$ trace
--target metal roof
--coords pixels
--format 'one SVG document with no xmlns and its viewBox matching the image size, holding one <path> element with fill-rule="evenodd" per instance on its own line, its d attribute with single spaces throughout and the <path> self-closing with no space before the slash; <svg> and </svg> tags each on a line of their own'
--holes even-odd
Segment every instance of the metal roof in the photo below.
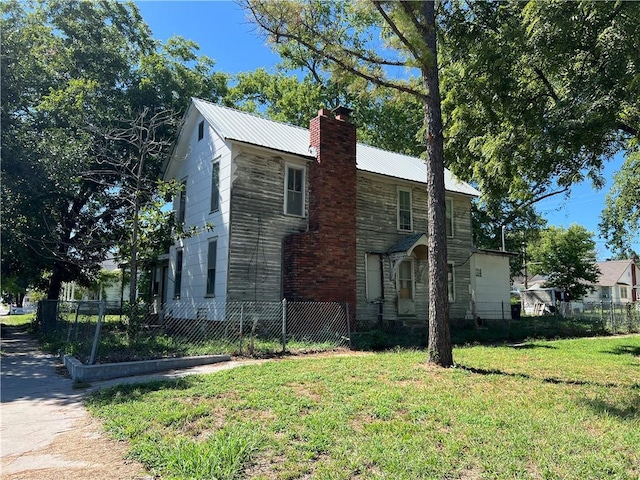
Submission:
<svg viewBox="0 0 640 480">
<path fill-rule="evenodd" d="M 218 105 L 201 99 L 193 98 L 193 104 L 209 124 L 217 131 L 219 135 L 227 140 L 240 142 L 311 158 L 309 150 L 309 133 L 308 129 L 290 125 L 266 119 L 257 115 Z M 426 183 L 426 164 L 422 159 L 389 151 L 358 143 L 356 150 L 356 162 L 359 170 L 416 182 Z M 472 196 L 480 196 L 480 192 L 470 185 L 455 178 L 448 169 L 445 169 L 445 190 Z"/>
</svg>

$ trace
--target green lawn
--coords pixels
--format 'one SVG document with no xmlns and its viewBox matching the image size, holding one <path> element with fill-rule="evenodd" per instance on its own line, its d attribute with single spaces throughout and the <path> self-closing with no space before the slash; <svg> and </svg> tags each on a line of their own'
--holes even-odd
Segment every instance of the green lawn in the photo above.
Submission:
<svg viewBox="0 0 640 480">
<path fill-rule="evenodd" d="M 425 353 L 420 351 L 303 359 L 287 359 L 164 383 L 117 387 L 96 393 L 87 400 L 92 413 L 104 419 L 107 429 L 117 438 L 130 441 L 131 453 L 163 478 L 206 479 L 258 478 L 265 479 L 483 479 L 526 478 L 583 479 L 638 479 L 640 475 L 640 335 L 622 337 L 532 342 L 514 346 L 457 348 L 454 352 L 457 368 L 441 369 L 425 365 Z"/>
<path fill-rule="evenodd" d="M 29 314 L 13 315 L 8 315 L 0 317 L 0 323 L 7 325 L 17 326 L 20 325 L 28 325 L 33 322 L 35 317 L 35 313 L 27 313 Z"/>
</svg>

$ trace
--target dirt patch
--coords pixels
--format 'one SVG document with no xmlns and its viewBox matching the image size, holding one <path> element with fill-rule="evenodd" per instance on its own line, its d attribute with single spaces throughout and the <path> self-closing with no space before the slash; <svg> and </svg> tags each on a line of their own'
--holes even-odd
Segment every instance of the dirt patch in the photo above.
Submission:
<svg viewBox="0 0 640 480">
<path fill-rule="evenodd" d="M 3 480 L 12 480 L 84 480 L 88 479 L 97 480 L 151 480 L 155 478 L 145 471 L 144 467 L 139 463 L 127 458 L 127 444 L 107 438 L 101 431 L 102 427 L 99 421 L 87 414 L 84 418 L 78 421 L 73 430 L 56 436 L 53 442 L 44 448 L 21 456 L 17 458 L 3 458 Z M 16 473 L 6 473 L 7 470 L 11 471 L 11 465 L 19 462 L 36 467 L 40 460 L 47 460 L 42 463 L 48 467 L 25 469 Z"/>
</svg>

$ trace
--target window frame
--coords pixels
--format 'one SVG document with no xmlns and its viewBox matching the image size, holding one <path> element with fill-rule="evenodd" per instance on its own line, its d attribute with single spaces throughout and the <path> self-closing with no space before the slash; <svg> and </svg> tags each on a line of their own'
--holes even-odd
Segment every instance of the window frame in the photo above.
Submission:
<svg viewBox="0 0 640 480">
<path fill-rule="evenodd" d="M 365 295 L 367 302 L 375 302 L 384 299 L 384 276 L 382 262 L 382 258 L 380 254 L 372 253 L 365 253 Z M 372 290 L 376 290 L 374 287 L 373 275 L 376 275 L 379 286 L 379 295 L 375 296 Z M 377 262 L 378 269 L 371 269 L 369 266 L 371 262 Z"/>
<path fill-rule="evenodd" d="M 416 284 L 415 271 L 415 265 L 413 257 L 407 257 L 401 261 L 396 273 L 396 286 L 399 298 L 400 296 L 401 286 L 401 282 L 409 280 L 411 288 L 411 295 L 406 299 L 409 300 L 415 301 Z M 401 274 L 402 270 L 402 265 L 406 263 L 409 264 L 411 277 L 410 279 L 406 278 L 403 278 Z"/>
<path fill-rule="evenodd" d="M 220 188 L 219 190 L 220 182 L 220 156 L 214 158 L 212 162 L 211 187 L 210 209 L 210 213 L 218 212 L 220 209 Z"/>
<path fill-rule="evenodd" d="M 174 266 L 174 294 L 173 298 L 176 300 L 180 300 L 181 296 L 182 282 L 182 274 L 184 258 L 183 257 L 183 250 L 183 248 L 176 249 L 176 254 Z"/>
<path fill-rule="evenodd" d="M 306 167 L 298 164 L 290 163 L 286 163 L 285 166 L 284 191 L 284 214 L 301 218 L 305 218 L 306 208 Z M 301 212 L 299 213 L 290 211 L 289 198 L 289 185 L 290 171 L 301 172 L 301 192 L 291 191 L 297 193 L 301 196 Z"/>
<path fill-rule="evenodd" d="M 446 234 L 447 238 L 454 238 L 454 204 L 452 198 L 447 197 L 445 200 L 445 224 Z"/>
<path fill-rule="evenodd" d="M 413 207 L 412 189 L 410 188 L 398 186 L 397 189 L 397 216 L 397 230 L 401 232 L 413 232 L 413 218 L 412 205 Z M 401 211 L 407 211 L 405 210 L 401 210 L 401 193 L 408 193 L 409 197 L 408 213 L 409 217 L 409 228 L 403 228 L 403 225 L 401 225 Z"/>
<path fill-rule="evenodd" d="M 181 180 L 180 184 L 182 188 L 178 194 L 177 217 L 176 219 L 179 224 L 185 224 L 186 214 L 187 190 L 187 182 L 188 178 L 186 177 Z"/>
<path fill-rule="evenodd" d="M 205 298 L 215 298 L 215 292 L 216 269 L 217 261 L 217 237 L 208 240 L 207 260 L 207 264 L 205 290 Z M 213 251 L 213 257 L 211 256 Z"/>
<path fill-rule="evenodd" d="M 203 140 L 204 136 L 204 120 L 203 120 L 198 123 L 198 134 L 197 141 L 199 141 Z"/>
<path fill-rule="evenodd" d="M 627 286 L 620 286 L 620 297 L 621 299 L 625 299 L 629 298 L 628 295 L 628 290 Z"/>
<path fill-rule="evenodd" d="M 455 303 L 456 294 L 455 283 L 455 264 L 452 262 L 447 262 L 447 297 L 449 303 Z M 451 275 L 451 279 L 449 279 L 449 275 Z"/>
</svg>

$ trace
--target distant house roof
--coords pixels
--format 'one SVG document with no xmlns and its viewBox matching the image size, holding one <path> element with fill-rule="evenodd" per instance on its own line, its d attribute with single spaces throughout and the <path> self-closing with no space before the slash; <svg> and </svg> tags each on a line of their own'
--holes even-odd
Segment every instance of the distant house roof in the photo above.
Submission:
<svg viewBox="0 0 640 480">
<path fill-rule="evenodd" d="M 218 105 L 201 99 L 192 98 L 193 104 L 209 124 L 226 140 L 235 141 L 301 156 L 308 158 L 314 158 L 309 150 L 309 133 L 308 129 L 290 125 L 266 119 L 260 116 Z M 357 167 L 359 170 L 422 183 L 426 183 L 426 164 L 422 159 L 373 147 L 358 142 L 356 150 Z M 445 168 L 445 190 L 471 196 L 480 196 L 480 192 L 470 185 L 455 178 L 449 171 Z"/>
<path fill-rule="evenodd" d="M 598 267 L 600 268 L 601 274 L 596 284 L 600 286 L 612 286 L 619 284 L 630 285 L 630 281 L 626 279 L 621 279 L 623 274 L 632 262 L 631 258 L 626 260 L 620 260 L 597 262 Z"/>
</svg>

